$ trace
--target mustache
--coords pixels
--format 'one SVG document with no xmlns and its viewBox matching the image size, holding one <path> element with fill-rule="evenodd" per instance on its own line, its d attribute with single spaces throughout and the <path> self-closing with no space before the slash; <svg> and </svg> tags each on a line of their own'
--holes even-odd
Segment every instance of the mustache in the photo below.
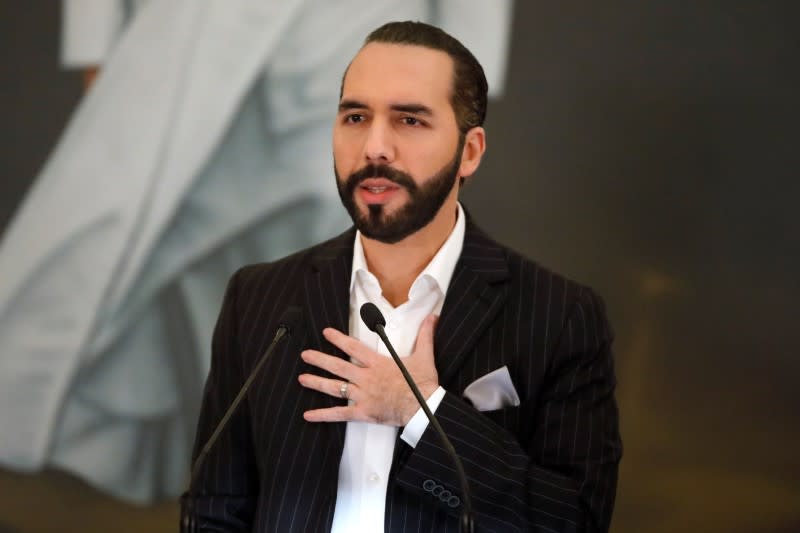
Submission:
<svg viewBox="0 0 800 533">
<path fill-rule="evenodd" d="M 347 176 L 346 189 L 351 192 L 364 181 L 370 178 L 382 177 L 400 186 L 405 188 L 411 193 L 415 192 L 418 188 L 412 177 L 408 174 L 384 164 L 374 165 L 376 164 L 369 164 Z"/>
</svg>

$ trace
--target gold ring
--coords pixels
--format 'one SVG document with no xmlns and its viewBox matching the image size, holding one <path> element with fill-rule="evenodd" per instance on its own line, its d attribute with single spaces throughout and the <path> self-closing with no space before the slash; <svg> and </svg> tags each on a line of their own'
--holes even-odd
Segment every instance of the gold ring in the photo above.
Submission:
<svg viewBox="0 0 800 533">
<path fill-rule="evenodd" d="M 349 382 L 342 382 L 339 389 L 339 393 L 341 398 L 346 400 L 349 399 L 347 395 L 349 384 Z"/>
</svg>

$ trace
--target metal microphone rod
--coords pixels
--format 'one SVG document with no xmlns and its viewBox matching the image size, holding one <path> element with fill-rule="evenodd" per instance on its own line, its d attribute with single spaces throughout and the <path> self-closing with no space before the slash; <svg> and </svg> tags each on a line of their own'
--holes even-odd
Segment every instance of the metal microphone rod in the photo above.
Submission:
<svg viewBox="0 0 800 533">
<path fill-rule="evenodd" d="M 209 438 L 195 461 L 190 474 L 189 485 L 186 497 L 187 512 L 181 518 L 181 531 L 194 533 L 197 527 L 195 515 L 194 484 L 209 452 L 222 432 L 227 426 L 231 418 L 246 395 L 250 386 L 267 360 L 277 344 L 289 331 L 293 324 L 297 320 L 295 316 L 298 312 L 292 307 L 283 314 L 288 317 L 289 324 L 282 324 L 278 329 L 271 343 L 254 368 Z"/>
<path fill-rule="evenodd" d="M 245 396 L 250 386 L 257 376 L 261 368 L 265 363 L 273 348 L 282 337 L 287 333 L 288 329 L 286 326 L 281 326 L 277 331 L 273 340 L 264 355 L 259 361 L 244 384 L 210 437 L 206 443 L 194 464 L 191 474 L 191 480 L 194 480 L 205 460 L 208 453 L 216 441 L 219 435 L 226 427 L 230 419 Z"/>
<path fill-rule="evenodd" d="M 460 530 L 464 533 L 474 533 L 474 526 L 470 494 L 466 474 L 459 457 L 440 424 L 427 405 L 426 399 L 422 395 L 411 376 L 394 349 L 387 336 L 383 324 L 377 323 L 374 329 L 381 338 L 404 377 L 421 407 L 449 454 L 453 457 L 463 496 L 464 508 L 461 517 Z"/>
</svg>

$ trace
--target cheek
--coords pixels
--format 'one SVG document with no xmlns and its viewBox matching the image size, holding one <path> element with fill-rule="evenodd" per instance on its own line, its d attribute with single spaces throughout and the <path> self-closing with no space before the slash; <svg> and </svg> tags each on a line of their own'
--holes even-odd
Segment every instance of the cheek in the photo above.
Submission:
<svg viewBox="0 0 800 533">
<path fill-rule="evenodd" d="M 342 175 L 346 175 L 353 171 L 357 152 L 354 148 L 352 143 L 347 141 L 340 136 L 334 134 L 333 145 L 333 155 L 337 170 Z"/>
<path fill-rule="evenodd" d="M 407 152 L 409 163 L 413 168 L 415 175 L 425 177 L 429 176 L 440 170 L 445 165 L 452 162 L 458 146 L 458 142 L 451 142 L 450 137 L 436 136 L 438 137 L 423 138 L 415 139 L 407 144 L 405 152 Z"/>
<path fill-rule="evenodd" d="M 419 151 L 414 156 L 404 170 L 413 177 L 415 181 L 419 184 L 426 181 L 439 172 L 451 160 L 443 158 L 441 154 L 435 151 Z"/>
</svg>

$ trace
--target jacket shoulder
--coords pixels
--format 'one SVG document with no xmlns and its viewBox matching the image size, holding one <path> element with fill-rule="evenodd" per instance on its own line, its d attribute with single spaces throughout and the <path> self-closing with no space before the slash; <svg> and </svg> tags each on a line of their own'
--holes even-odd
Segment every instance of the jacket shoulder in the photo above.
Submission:
<svg viewBox="0 0 800 533">
<path fill-rule="evenodd" d="M 349 253 L 351 256 L 355 234 L 353 228 L 332 238 L 274 261 L 250 264 L 240 267 L 233 275 L 230 283 L 240 283 L 245 285 L 264 278 L 275 276 L 286 279 L 291 279 L 308 271 L 329 260 Z"/>
<path fill-rule="evenodd" d="M 544 299 L 552 304 L 554 300 L 560 301 L 564 307 L 564 311 L 568 314 L 572 308 L 579 305 L 604 306 L 602 299 L 590 286 L 552 269 L 512 248 L 494 241 L 487 237 L 485 238 L 498 247 L 505 258 L 510 282 L 515 290 L 519 290 L 542 303 Z"/>
</svg>

